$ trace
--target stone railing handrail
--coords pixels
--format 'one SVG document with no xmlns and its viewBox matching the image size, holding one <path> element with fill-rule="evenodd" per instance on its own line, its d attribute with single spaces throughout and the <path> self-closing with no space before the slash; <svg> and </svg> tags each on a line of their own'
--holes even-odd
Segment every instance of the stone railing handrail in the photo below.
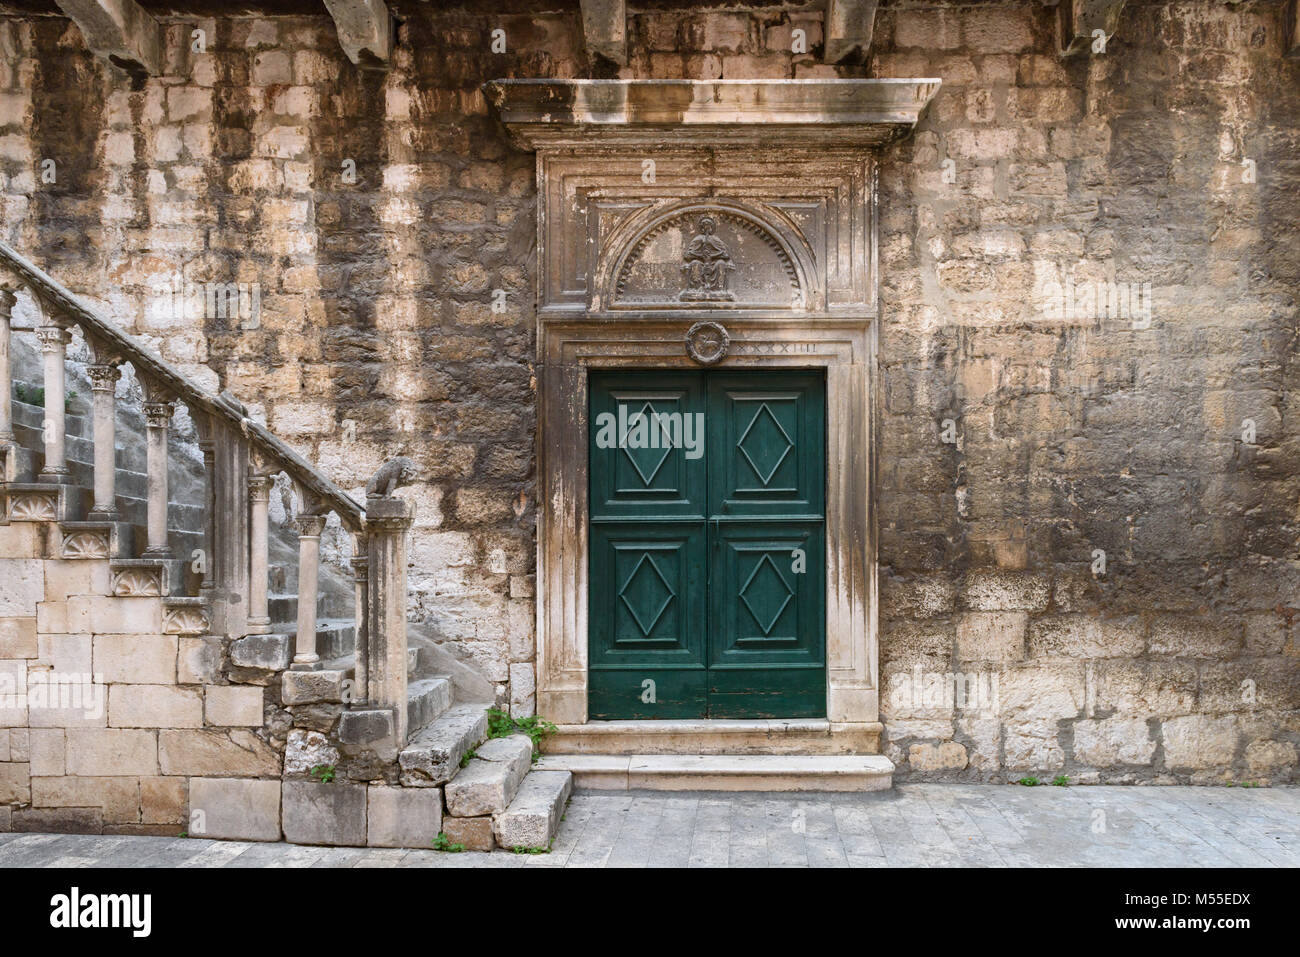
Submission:
<svg viewBox="0 0 1300 957">
<path fill-rule="evenodd" d="M 62 321 L 78 325 L 91 337 L 100 341 L 116 356 L 131 363 L 140 379 L 152 385 L 160 386 L 194 410 L 199 410 L 241 432 L 266 459 L 279 465 L 290 477 L 324 506 L 335 511 L 346 528 L 354 532 L 364 532 L 365 514 L 363 507 L 285 443 L 223 399 L 204 390 L 159 357 L 146 351 L 94 309 L 84 304 L 68 289 L 6 243 L 0 240 L 0 261 L 43 300 L 43 306 L 64 317 Z"/>
</svg>

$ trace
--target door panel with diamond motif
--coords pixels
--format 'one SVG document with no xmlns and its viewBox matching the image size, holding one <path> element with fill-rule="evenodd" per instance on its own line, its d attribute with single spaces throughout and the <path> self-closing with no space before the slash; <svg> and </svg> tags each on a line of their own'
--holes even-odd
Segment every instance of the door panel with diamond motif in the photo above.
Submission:
<svg viewBox="0 0 1300 957">
<path fill-rule="evenodd" d="M 593 373 L 590 384 L 591 525 L 589 619 L 589 714 L 591 718 L 812 717 L 825 715 L 824 381 L 819 374 L 803 372 Z"/>
</svg>

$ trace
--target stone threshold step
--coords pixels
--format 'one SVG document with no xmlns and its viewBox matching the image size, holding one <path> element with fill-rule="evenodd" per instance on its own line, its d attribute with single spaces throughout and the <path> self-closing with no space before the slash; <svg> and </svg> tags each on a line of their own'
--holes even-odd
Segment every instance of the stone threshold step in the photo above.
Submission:
<svg viewBox="0 0 1300 957">
<path fill-rule="evenodd" d="M 569 755 L 545 754 L 535 767 L 539 770 L 572 772 L 576 788 L 625 790 L 634 789 L 681 791 L 778 791 L 845 792 L 884 790 L 892 787 L 893 762 L 881 755 L 646 755 Z"/>
<path fill-rule="evenodd" d="M 879 722 L 849 723 L 832 722 L 823 718 L 798 719 L 612 720 L 560 725 L 554 734 L 542 739 L 541 750 L 547 754 L 644 755 L 705 755 L 869 755 L 878 753 L 882 726 Z"/>
</svg>

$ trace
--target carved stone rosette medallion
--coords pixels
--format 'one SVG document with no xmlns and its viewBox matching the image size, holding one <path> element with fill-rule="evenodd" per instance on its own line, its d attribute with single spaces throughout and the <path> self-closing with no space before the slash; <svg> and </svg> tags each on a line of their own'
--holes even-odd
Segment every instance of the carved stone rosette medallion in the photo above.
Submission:
<svg viewBox="0 0 1300 957">
<path fill-rule="evenodd" d="M 712 321 L 700 321 L 691 326 L 685 337 L 686 350 L 691 359 L 702 365 L 714 365 L 723 359 L 729 351 L 730 339 L 728 332 L 720 323 Z"/>
</svg>

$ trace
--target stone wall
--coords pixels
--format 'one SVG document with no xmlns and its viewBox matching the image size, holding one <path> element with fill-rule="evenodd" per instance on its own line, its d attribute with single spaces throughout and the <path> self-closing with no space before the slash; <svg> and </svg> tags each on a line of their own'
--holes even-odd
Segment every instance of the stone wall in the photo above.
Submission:
<svg viewBox="0 0 1300 957">
<path fill-rule="evenodd" d="M 1296 387 L 1300 62 L 1281 58 L 1281 3 L 1130 3 L 1106 52 L 1063 61 L 1055 55 L 1051 8 L 1027 2 L 886 4 L 878 15 L 873 59 L 857 67 L 822 64 L 819 8 L 665 6 L 629 16 L 629 77 L 939 76 L 945 83 L 913 136 L 886 153 L 881 169 L 879 451 L 882 676 L 887 749 L 903 774 L 977 778 L 1066 773 L 1074 779 L 1285 780 L 1295 777 L 1300 671 Z M 532 273 L 536 230 L 532 156 L 508 145 L 478 87 L 493 76 L 613 76 L 612 66 L 586 62 L 576 3 L 501 3 L 392 3 L 402 22 L 392 71 L 361 73 L 341 54 L 331 21 L 318 15 L 167 20 L 167 74 L 138 85 L 85 52 L 77 29 L 58 15 L 0 18 L 0 209 L 5 237 L 210 387 L 229 388 L 343 487 L 357 490 L 385 458 L 408 454 L 422 467 L 411 546 L 411 612 L 491 679 L 517 714 L 532 710 L 535 402 Z M 184 312 L 155 289 L 186 280 L 258 284 L 260 312 L 237 320 Z M 1050 309 L 1049 291 L 1111 289 L 1097 282 L 1149 288 L 1150 318 L 1097 318 L 1097 309 Z M 998 700 L 955 705 L 942 693 L 952 674 Z M 806 30 L 809 53 L 791 53 L 793 28 Z M 488 51 L 494 29 L 505 30 L 506 52 Z"/>
</svg>

